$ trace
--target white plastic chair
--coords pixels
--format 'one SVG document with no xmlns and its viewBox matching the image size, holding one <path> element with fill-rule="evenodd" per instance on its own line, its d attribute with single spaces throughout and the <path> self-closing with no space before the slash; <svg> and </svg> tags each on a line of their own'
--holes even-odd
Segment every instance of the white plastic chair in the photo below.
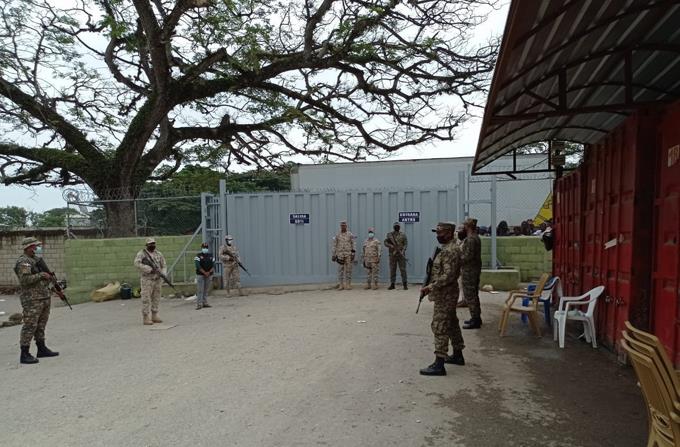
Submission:
<svg viewBox="0 0 680 447">
<path fill-rule="evenodd" d="M 593 348 L 597 348 L 596 335 L 596 330 L 594 320 L 594 313 L 598 298 L 604 292 L 604 286 L 598 286 L 583 295 L 576 297 L 561 297 L 558 309 L 554 315 L 555 323 L 553 327 L 554 340 L 557 341 L 559 335 L 559 347 L 564 349 L 564 344 L 566 328 L 566 324 L 568 320 L 583 321 L 584 333 L 587 342 L 591 343 Z M 575 308 L 587 305 L 586 311 Z"/>
</svg>

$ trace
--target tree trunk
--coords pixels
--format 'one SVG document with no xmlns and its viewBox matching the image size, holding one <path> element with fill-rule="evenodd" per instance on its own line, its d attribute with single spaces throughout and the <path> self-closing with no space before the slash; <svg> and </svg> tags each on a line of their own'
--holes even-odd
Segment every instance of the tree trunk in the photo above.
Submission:
<svg viewBox="0 0 680 447">
<path fill-rule="evenodd" d="M 104 202 L 107 221 L 107 229 L 106 233 L 107 237 L 127 237 L 136 236 L 135 207 L 133 199 L 128 201 Z"/>
</svg>

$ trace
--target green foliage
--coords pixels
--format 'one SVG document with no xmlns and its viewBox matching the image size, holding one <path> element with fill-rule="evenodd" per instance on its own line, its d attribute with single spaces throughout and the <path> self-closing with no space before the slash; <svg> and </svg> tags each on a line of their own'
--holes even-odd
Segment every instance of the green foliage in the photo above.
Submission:
<svg viewBox="0 0 680 447">
<path fill-rule="evenodd" d="M 29 214 L 27 210 L 21 207 L 11 206 L 6 207 L 0 207 L 0 228 L 22 228 L 27 226 Z"/>
<path fill-rule="evenodd" d="M 31 212 L 29 215 L 32 226 L 39 228 L 60 227 L 65 227 L 67 224 L 67 215 L 76 218 L 81 218 L 85 217 L 75 209 L 63 207 L 65 208 L 56 208 L 48 210 L 42 213 Z"/>
</svg>

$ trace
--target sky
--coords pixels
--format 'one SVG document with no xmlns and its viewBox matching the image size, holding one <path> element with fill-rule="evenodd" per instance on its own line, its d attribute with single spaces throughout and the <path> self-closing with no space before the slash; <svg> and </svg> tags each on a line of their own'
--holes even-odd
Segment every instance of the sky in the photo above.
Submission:
<svg viewBox="0 0 680 447">
<path fill-rule="evenodd" d="M 393 154 L 389 159 L 396 160 L 471 156 L 475 154 L 481 123 L 481 118 L 473 118 L 463 125 L 457 136 L 453 141 L 439 142 L 435 145 L 429 144 L 406 148 Z M 61 188 L 55 187 L 39 186 L 30 188 L 26 187 L 0 185 L 0 207 L 15 206 L 22 207 L 30 211 L 41 212 L 54 208 L 65 207 L 66 203 L 62 196 L 63 192 Z M 480 26 L 477 32 L 477 38 L 483 41 L 488 40 L 492 35 L 497 36 L 502 34 L 504 27 L 508 9 L 508 5 L 505 1 L 499 9 L 491 13 L 487 22 Z"/>
</svg>

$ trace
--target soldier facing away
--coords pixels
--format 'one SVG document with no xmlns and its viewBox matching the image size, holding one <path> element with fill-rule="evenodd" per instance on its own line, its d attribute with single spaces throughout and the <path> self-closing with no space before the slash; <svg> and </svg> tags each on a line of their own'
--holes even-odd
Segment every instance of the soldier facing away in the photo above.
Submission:
<svg viewBox="0 0 680 447">
<path fill-rule="evenodd" d="M 340 290 L 351 290 L 352 266 L 356 254 L 355 243 L 355 237 L 348 229 L 346 221 L 340 221 L 340 230 L 335 236 L 332 241 L 332 261 L 338 263 L 338 283 L 335 287 Z"/>
<path fill-rule="evenodd" d="M 428 300 L 434 302 L 434 308 L 431 328 L 434 336 L 435 354 L 435 362 L 426 368 L 420 370 L 420 374 L 427 375 L 441 376 L 446 375 L 445 363 L 464 365 L 464 358 L 462 352 L 464 348 L 464 343 L 456 312 L 456 305 L 459 293 L 458 286 L 458 278 L 460 274 L 461 248 L 454 242 L 455 224 L 450 222 L 441 222 L 431 231 L 436 232 L 437 241 L 441 244 L 441 250 L 434 259 L 432 267 L 432 276 L 430 281 L 420 292 L 428 296 Z M 448 349 L 449 339 L 453 347 L 453 355 L 448 357 Z"/>
<path fill-rule="evenodd" d="M 38 350 L 37 358 L 59 356 L 58 352 L 51 351 L 45 344 L 45 329 L 49 318 L 51 303 L 51 294 L 49 286 L 51 279 L 49 273 L 40 271 L 36 264 L 42 256 L 42 243 L 33 237 L 27 237 L 22 240 L 23 253 L 16 261 L 14 271 L 18 278 L 21 290 L 20 297 L 23 313 L 23 324 L 20 334 L 20 363 L 25 364 L 39 363 L 38 359 L 32 356 L 29 351 L 31 339 L 35 339 Z"/>
<path fill-rule="evenodd" d="M 159 316 L 159 305 L 161 294 L 161 278 L 159 272 L 166 275 L 166 262 L 161 252 L 156 249 L 156 241 L 152 238 L 147 238 L 145 248 L 139 251 L 134 260 L 134 265 L 141 273 L 140 283 L 141 289 L 142 310 L 143 322 L 144 325 L 151 325 L 155 323 L 163 323 Z"/>
<path fill-rule="evenodd" d="M 197 278 L 197 293 L 196 310 L 198 310 L 211 307 L 207 300 L 211 279 L 214 272 L 214 259 L 209 250 L 209 244 L 204 242 L 201 246 L 201 251 L 196 256 L 194 260 L 195 264 Z"/>
<path fill-rule="evenodd" d="M 406 251 L 408 243 L 406 235 L 400 231 L 400 222 L 394 222 L 392 232 L 387 233 L 384 244 L 388 249 L 390 272 L 390 285 L 387 290 L 392 290 L 395 288 L 396 274 L 396 267 L 399 266 L 399 268 L 404 290 L 408 289 L 407 285 L 406 262 Z"/>
<path fill-rule="evenodd" d="M 240 258 L 239 250 L 234 241 L 234 237 L 229 234 L 225 236 L 225 244 L 220 247 L 220 259 L 223 265 L 223 279 L 224 287 L 227 291 L 227 295 L 229 295 L 232 289 L 237 289 L 239 295 L 243 295 L 243 292 L 241 288 L 239 264 Z"/>
<path fill-rule="evenodd" d="M 370 227 L 368 230 L 368 238 L 364 241 L 362 253 L 363 264 L 367 272 L 367 284 L 364 289 L 378 289 L 378 284 L 379 270 L 381 255 L 381 246 L 380 241 L 375 238 L 374 228 Z"/>
<path fill-rule="evenodd" d="M 464 231 L 458 236 L 463 239 L 461 250 L 461 269 L 462 283 L 464 299 L 469 308 L 471 318 L 464 322 L 463 329 L 476 329 L 481 328 L 482 324 L 480 303 L 479 298 L 479 286 L 482 266 L 481 255 L 481 241 L 477 233 L 477 219 L 467 218 L 464 224 Z"/>
</svg>

